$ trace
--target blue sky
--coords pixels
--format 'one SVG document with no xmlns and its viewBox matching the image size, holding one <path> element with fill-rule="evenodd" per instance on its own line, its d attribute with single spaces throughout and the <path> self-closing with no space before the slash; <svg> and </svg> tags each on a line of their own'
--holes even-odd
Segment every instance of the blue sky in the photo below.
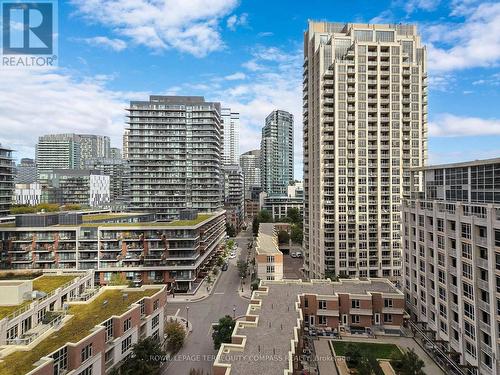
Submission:
<svg viewBox="0 0 500 375">
<path fill-rule="evenodd" d="M 296 174 L 302 175 L 301 88 L 302 42 L 308 19 L 347 22 L 416 23 L 428 48 L 429 74 L 429 163 L 437 163 L 500 156 L 500 3 L 470 0 L 457 1 L 421 0 L 363 1 L 347 1 L 177 0 L 73 0 L 59 3 L 59 68 L 49 70 L 0 70 L 0 85 L 10 93 L 0 100 L 0 142 L 15 149 L 17 158 L 34 156 L 34 146 L 39 135 L 55 132 L 96 133 L 110 135 L 115 146 L 121 147 L 126 102 L 146 98 L 150 94 L 204 95 L 207 99 L 219 101 L 242 113 L 241 152 L 258 147 L 264 117 L 275 108 L 287 110 L 295 114 Z"/>
</svg>

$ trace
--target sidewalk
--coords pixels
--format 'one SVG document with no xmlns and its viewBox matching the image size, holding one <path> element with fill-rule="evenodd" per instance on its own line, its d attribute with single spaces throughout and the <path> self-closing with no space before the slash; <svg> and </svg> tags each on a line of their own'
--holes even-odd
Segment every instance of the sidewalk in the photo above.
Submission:
<svg viewBox="0 0 500 375">
<path fill-rule="evenodd" d="M 176 293 L 175 296 L 171 295 L 168 296 L 168 303 L 182 303 L 197 302 L 205 299 L 210 296 L 213 292 L 223 272 L 219 270 L 216 277 L 215 281 L 209 286 L 207 286 L 206 278 L 203 279 L 198 288 L 194 294 L 182 293 Z"/>
<path fill-rule="evenodd" d="M 238 293 L 240 297 L 250 300 L 251 298 L 252 291 L 251 290 L 251 284 L 250 277 L 248 277 L 245 279 L 245 283 L 243 286 L 243 292 L 241 286 L 238 289 Z"/>
</svg>

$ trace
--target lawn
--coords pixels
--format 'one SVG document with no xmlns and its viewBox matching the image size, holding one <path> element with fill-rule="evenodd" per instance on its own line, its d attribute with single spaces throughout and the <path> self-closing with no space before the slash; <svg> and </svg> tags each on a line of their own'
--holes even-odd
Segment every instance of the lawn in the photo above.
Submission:
<svg viewBox="0 0 500 375">
<path fill-rule="evenodd" d="M 154 227 L 152 228 L 161 227 L 171 227 L 190 226 L 194 226 L 208 219 L 214 215 L 211 214 L 198 214 L 198 218 L 191 220 L 176 220 L 169 222 L 146 222 L 124 223 L 96 223 L 84 222 L 81 227 L 147 227 Z"/>
<path fill-rule="evenodd" d="M 141 291 L 127 291 L 127 297 L 123 298 L 122 291 L 117 289 L 105 291 L 92 302 L 88 304 L 77 304 L 71 305 L 67 313 L 73 316 L 64 326 L 41 342 L 29 351 L 18 351 L 5 357 L 0 364 L 0 374 L 5 375 L 21 375 L 25 374 L 33 369 L 33 364 L 42 357 L 51 353 L 69 342 L 75 343 L 87 336 L 95 325 L 100 324 L 114 315 L 120 315 L 127 311 L 130 305 L 146 296 L 150 296 L 158 292 L 158 288 Z M 104 307 L 103 304 L 105 300 L 109 301 Z"/>
<path fill-rule="evenodd" d="M 41 291 L 47 294 L 62 286 L 72 280 L 78 277 L 74 275 L 70 276 L 60 276 L 44 275 L 33 280 L 33 290 Z M 10 306 L 0 306 L 0 320 L 7 316 L 16 311 L 30 304 L 33 301 L 26 301 L 18 305 Z M 27 279 L 25 275 L 20 275 L 19 279 Z M 18 279 L 15 277 L 10 278 L 13 280 Z"/>
<path fill-rule="evenodd" d="M 380 343 L 380 344 L 361 342 L 337 341 L 331 341 L 333 347 L 337 356 L 344 356 L 345 354 L 347 344 L 352 344 L 358 347 L 361 352 L 369 352 L 373 354 L 377 359 L 389 359 L 393 357 L 393 355 L 402 353 L 396 345 L 392 344 L 388 344 Z"/>
</svg>

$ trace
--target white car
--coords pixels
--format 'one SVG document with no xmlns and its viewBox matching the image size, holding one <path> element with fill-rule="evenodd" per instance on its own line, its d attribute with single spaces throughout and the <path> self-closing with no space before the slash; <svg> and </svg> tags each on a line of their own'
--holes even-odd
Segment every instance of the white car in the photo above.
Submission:
<svg viewBox="0 0 500 375">
<path fill-rule="evenodd" d="M 296 258 L 297 256 L 298 255 L 294 252 L 293 252 L 289 255 L 293 258 Z"/>
<path fill-rule="evenodd" d="M 236 254 L 232 253 L 231 253 L 229 257 L 231 259 L 232 259 L 236 258 Z"/>
</svg>

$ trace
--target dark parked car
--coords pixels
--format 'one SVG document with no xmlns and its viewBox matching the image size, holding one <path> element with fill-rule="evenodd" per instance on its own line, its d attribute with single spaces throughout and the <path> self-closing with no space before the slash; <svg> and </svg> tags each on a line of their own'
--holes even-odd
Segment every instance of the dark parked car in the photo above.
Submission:
<svg viewBox="0 0 500 375">
<path fill-rule="evenodd" d="M 221 268 L 223 270 L 221 271 L 226 271 L 228 268 L 228 263 L 224 263 Z"/>
</svg>

